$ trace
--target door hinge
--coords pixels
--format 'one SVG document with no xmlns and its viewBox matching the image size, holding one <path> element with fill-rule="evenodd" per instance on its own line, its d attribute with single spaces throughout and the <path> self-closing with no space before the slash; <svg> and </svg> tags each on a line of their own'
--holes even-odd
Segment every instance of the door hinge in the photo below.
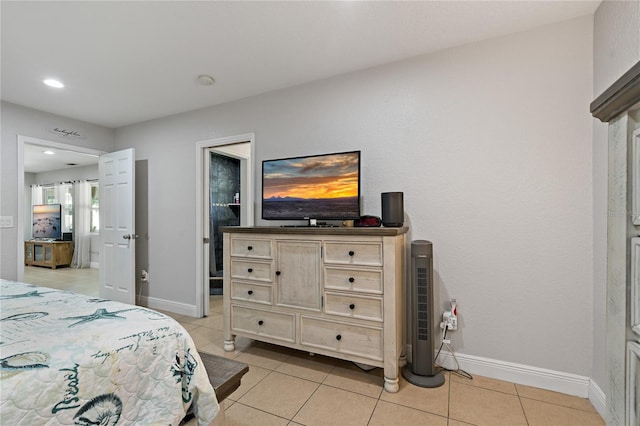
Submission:
<svg viewBox="0 0 640 426">
<path fill-rule="evenodd" d="M 206 237 L 203 238 L 203 243 L 205 244 L 209 244 L 210 242 L 210 238 Z"/>
<path fill-rule="evenodd" d="M 325 306 L 324 305 L 324 296 L 321 296 L 321 307 Z"/>
</svg>

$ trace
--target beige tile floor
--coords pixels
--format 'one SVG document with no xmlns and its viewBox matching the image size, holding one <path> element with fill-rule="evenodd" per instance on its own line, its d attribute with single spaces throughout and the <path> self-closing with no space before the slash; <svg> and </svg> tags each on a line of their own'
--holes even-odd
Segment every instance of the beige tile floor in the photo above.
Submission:
<svg viewBox="0 0 640 426">
<path fill-rule="evenodd" d="M 98 278 L 99 270 L 90 268 L 84 269 L 78 269 L 66 267 L 59 267 L 54 270 L 45 267 L 33 266 L 25 266 L 24 273 L 24 282 L 30 283 L 46 287 L 72 291 L 91 296 L 99 296 Z"/>
<path fill-rule="evenodd" d="M 189 331 L 200 351 L 232 358 L 250 364 L 249 372 L 243 377 L 241 386 L 225 402 L 225 425 L 372 425 L 429 425 L 458 426 L 471 425 L 514 426 L 518 425 L 541 426 L 605 425 L 603 421 L 588 400 L 550 391 L 478 376 L 471 380 L 452 373 L 447 373 L 444 386 L 433 389 L 416 387 L 401 378 L 400 391 L 392 395 L 382 390 L 383 380 L 381 368 L 366 372 L 349 362 L 281 347 L 238 337 L 235 352 L 223 352 L 222 296 L 210 296 L 210 316 L 200 319 L 169 313 Z M 56 288 L 62 288 L 96 296 L 97 286 L 85 285 L 93 276 L 97 284 L 97 270 L 79 270 L 61 269 L 47 273 L 29 268 L 29 273 L 25 273 L 25 281 Z"/>
</svg>

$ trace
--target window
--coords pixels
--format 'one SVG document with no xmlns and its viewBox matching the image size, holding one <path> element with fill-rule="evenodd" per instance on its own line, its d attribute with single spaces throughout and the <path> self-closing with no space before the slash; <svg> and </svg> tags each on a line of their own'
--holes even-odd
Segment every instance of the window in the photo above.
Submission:
<svg viewBox="0 0 640 426">
<path fill-rule="evenodd" d="M 42 188 L 43 192 L 43 204 L 56 204 L 58 203 L 62 205 L 62 232 L 73 232 L 73 201 L 72 184 L 63 184 L 52 186 L 46 186 Z"/>
<path fill-rule="evenodd" d="M 51 186 L 52 187 L 43 187 L 43 204 L 56 204 L 55 187 Z"/>
<path fill-rule="evenodd" d="M 92 233 L 99 233 L 99 186 L 98 182 L 91 182 L 91 208 L 90 231 Z"/>
<path fill-rule="evenodd" d="M 62 226 L 63 232 L 73 232 L 73 210 L 74 206 L 73 193 L 73 184 L 62 183 L 55 185 L 42 187 L 43 204 L 56 204 L 58 203 L 62 205 Z M 91 198 L 90 203 L 90 233 L 99 233 L 99 182 L 90 182 L 90 194 Z"/>
</svg>

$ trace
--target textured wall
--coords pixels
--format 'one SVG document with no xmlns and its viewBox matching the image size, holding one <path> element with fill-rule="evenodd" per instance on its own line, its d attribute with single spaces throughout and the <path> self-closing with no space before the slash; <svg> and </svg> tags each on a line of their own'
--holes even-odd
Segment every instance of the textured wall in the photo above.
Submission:
<svg viewBox="0 0 640 426">
<path fill-rule="evenodd" d="M 363 214 L 381 215 L 380 192 L 403 191 L 410 239 L 426 239 L 434 242 L 434 270 L 443 305 L 450 296 L 459 301 L 460 329 L 452 336 L 455 350 L 463 353 L 589 376 L 592 364 L 593 312 L 592 251 L 593 235 L 591 120 L 587 107 L 592 97 L 592 17 L 586 17 L 442 52 L 214 107 L 118 129 L 116 136 L 118 148 L 135 147 L 137 157 L 149 160 L 149 230 L 153 241 L 171 241 L 171 244 L 150 244 L 150 261 L 158 278 L 150 289 L 150 297 L 195 304 L 195 190 L 195 142 L 219 137 L 255 132 L 255 171 L 263 159 L 361 149 Z M 258 211 L 261 181 L 259 173 L 255 178 L 255 207 Z"/>
</svg>

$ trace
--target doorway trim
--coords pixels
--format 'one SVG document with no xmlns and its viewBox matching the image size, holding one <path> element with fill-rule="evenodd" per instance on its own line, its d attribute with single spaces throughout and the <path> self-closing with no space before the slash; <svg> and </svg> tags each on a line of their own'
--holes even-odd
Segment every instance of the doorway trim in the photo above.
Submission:
<svg viewBox="0 0 640 426">
<path fill-rule="evenodd" d="M 16 227 L 17 225 L 17 281 L 21 283 L 24 279 L 24 213 L 25 198 L 24 163 L 24 148 L 25 144 L 42 146 L 99 156 L 107 152 L 80 146 L 46 140 L 27 136 L 17 135 L 17 158 L 18 186 L 17 197 L 18 201 Z"/>
<path fill-rule="evenodd" d="M 226 145 L 249 142 L 250 146 L 250 158 L 247 165 L 246 176 L 247 184 L 245 200 L 248 200 L 246 207 L 246 216 L 249 224 L 254 224 L 254 174 L 255 142 L 255 132 L 206 140 L 196 142 L 196 180 L 195 184 L 196 204 L 195 208 L 196 220 L 195 257 L 196 285 L 196 313 L 201 316 L 206 316 L 205 307 L 208 308 L 208 303 L 205 302 L 204 267 L 204 245 L 203 241 L 204 235 L 204 222 L 205 218 L 204 211 L 203 195 L 205 178 L 204 173 L 204 162 L 210 148 L 214 148 Z M 208 294 L 206 301 L 208 302 Z"/>
</svg>

